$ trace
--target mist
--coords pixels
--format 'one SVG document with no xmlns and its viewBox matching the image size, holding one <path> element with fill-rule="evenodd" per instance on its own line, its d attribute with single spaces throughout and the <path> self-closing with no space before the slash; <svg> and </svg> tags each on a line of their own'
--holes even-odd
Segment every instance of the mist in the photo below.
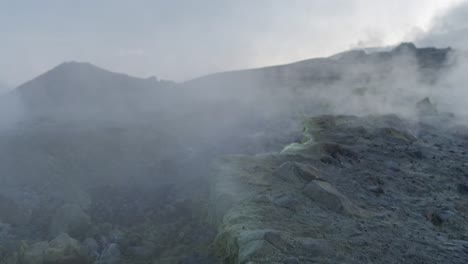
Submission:
<svg viewBox="0 0 468 264">
<path fill-rule="evenodd" d="M 435 16 L 432 20 L 428 29 L 416 35 L 415 39 L 418 44 L 428 46 L 450 46 L 457 49 L 466 50 L 466 32 L 468 24 L 466 20 L 466 15 L 468 8 L 467 2 L 463 2 Z"/>
</svg>

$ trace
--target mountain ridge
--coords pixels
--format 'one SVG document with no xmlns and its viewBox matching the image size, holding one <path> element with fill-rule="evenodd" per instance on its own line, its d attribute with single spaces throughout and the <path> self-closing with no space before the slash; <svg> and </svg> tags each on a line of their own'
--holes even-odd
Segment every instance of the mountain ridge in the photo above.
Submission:
<svg viewBox="0 0 468 264">
<path fill-rule="evenodd" d="M 281 112 L 281 107 L 286 107 L 292 103 L 306 106 L 308 100 L 326 92 L 332 87 L 349 86 L 340 88 L 351 96 L 354 90 L 364 91 L 363 87 L 371 87 L 392 82 L 397 79 L 404 79 L 410 70 L 414 80 L 428 84 L 434 83 L 442 72 L 451 65 L 450 57 L 454 51 L 450 48 L 443 49 L 431 48 L 417 48 L 413 43 L 403 43 L 389 51 L 368 53 L 363 50 L 352 50 L 324 58 L 314 58 L 281 65 L 216 73 L 204 76 L 180 83 L 159 80 L 154 77 L 141 78 L 122 73 L 113 72 L 86 62 L 71 61 L 60 64 L 43 74 L 21 85 L 9 93 L 10 98 L 16 97 L 24 106 L 26 113 L 45 115 L 55 115 L 59 113 L 81 114 L 85 111 L 87 116 L 100 115 L 112 115 L 116 113 L 128 114 L 146 112 L 157 113 L 163 108 L 170 112 L 176 107 L 183 112 L 194 112 L 190 108 L 204 109 L 207 103 L 220 106 L 219 102 L 224 102 L 222 106 L 225 112 L 244 112 L 248 109 L 257 112 L 273 113 Z"/>
<path fill-rule="evenodd" d="M 424 57 L 425 53 L 431 53 L 436 56 L 432 62 L 436 64 L 442 64 L 446 58 L 453 50 L 451 47 L 443 48 L 436 48 L 432 47 L 422 48 L 417 48 L 415 44 L 411 43 L 401 43 L 401 44 L 388 51 L 366 52 L 365 49 L 355 49 L 342 52 L 326 57 L 311 58 L 309 59 L 301 60 L 289 63 L 249 69 L 243 69 L 231 71 L 214 73 L 189 80 L 182 83 L 188 83 L 198 81 L 201 79 L 216 77 L 221 75 L 225 75 L 243 73 L 251 71 L 273 70 L 288 67 L 303 66 L 317 63 L 334 61 L 344 59 L 346 60 L 360 58 L 369 59 L 380 59 L 383 57 L 412 53 L 417 56 Z M 429 61 L 431 58 L 429 55 Z"/>
<path fill-rule="evenodd" d="M 125 111 L 133 109 L 140 109 L 139 102 L 146 102 L 145 99 L 154 99 L 154 103 L 160 95 L 157 90 L 161 90 L 172 86 L 170 83 L 158 80 L 154 77 L 146 78 L 140 78 L 121 73 L 113 72 L 99 67 L 89 63 L 71 61 L 60 64 L 50 70 L 10 91 L 9 96 L 18 98 L 23 104 L 26 110 L 31 113 L 51 113 L 58 112 L 103 111 L 114 112 L 120 109 Z"/>
<path fill-rule="evenodd" d="M 302 65 L 333 60 L 339 60 L 345 58 L 353 58 L 374 55 L 372 54 L 386 55 L 394 53 L 401 53 L 406 51 L 423 53 L 430 52 L 437 54 L 439 62 L 443 60 L 446 54 L 454 51 L 451 47 L 443 48 L 438 48 L 430 47 L 418 48 L 414 43 L 402 43 L 387 51 L 367 52 L 365 48 L 355 49 L 350 50 L 337 53 L 330 56 L 322 57 L 318 57 L 295 61 L 287 63 L 267 66 L 217 72 L 204 75 L 180 82 L 168 81 L 177 84 L 186 84 L 194 82 L 198 80 L 222 75 L 248 72 L 253 71 L 259 71 L 291 66 Z M 19 88 L 45 75 L 60 71 L 68 70 L 91 69 L 107 74 L 112 74 L 124 76 L 136 80 L 155 80 L 154 76 L 146 78 L 142 77 L 137 77 L 123 72 L 113 71 L 96 65 L 90 62 L 84 62 L 71 60 L 59 64 L 51 69 L 20 85 L 15 88 Z"/>
</svg>

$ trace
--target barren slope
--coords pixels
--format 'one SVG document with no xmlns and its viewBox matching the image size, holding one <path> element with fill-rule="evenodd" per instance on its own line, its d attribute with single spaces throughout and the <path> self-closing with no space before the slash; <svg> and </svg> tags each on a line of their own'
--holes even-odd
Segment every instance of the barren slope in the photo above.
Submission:
<svg viewBox="0 0 468 264">
<path fill-rule="evenodd" d="M 345 116 L 324 116 L 310 119 L 305 123 L 304 143 L 290 145 L 281 153 L 252 156 L 234 156 L 222 159 L 217 163 L 214 178 L 212 198 L 213 208 L 212 221 L 220 227 L 216 243 L 217 252 L 223 259 L 224 263 L 466 263 L 468 257 L 468 163 L 466 163 L 468 142 L 468 129 L 451 124 L 450 117 L 434 116 L 417 122 L 404 120 L 392 115 L 363 117 Z"/>
</svg>

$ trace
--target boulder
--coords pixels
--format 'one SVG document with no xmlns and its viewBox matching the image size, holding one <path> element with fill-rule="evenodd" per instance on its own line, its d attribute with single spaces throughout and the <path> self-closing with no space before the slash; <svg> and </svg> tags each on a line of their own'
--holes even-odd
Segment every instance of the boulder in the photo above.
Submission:
<svg viewBox="0 0 468 264">
<path fill-rule="evenodd" d="M 438 115 L 438 113 L 437 106 L 431 102 L 429 98 L 428 99 L 427 97 L 422 100 L 418 102 L 417 101 L 416 108 L 417 110 L 419 115 L 424 116 L 429 116 Z"/>
<path fill-rule="evenodd" d="M 434 226 L 440 226 L 448 222 L 452 219 L 453 219 L 456 214 L 455 212 L 451 210 L 446 209 L 438 211 L 440 210 L 433 211 L 431 210 L 426 212 L 425 215 L 426 219 L 431 222 Z"/>
</svg>

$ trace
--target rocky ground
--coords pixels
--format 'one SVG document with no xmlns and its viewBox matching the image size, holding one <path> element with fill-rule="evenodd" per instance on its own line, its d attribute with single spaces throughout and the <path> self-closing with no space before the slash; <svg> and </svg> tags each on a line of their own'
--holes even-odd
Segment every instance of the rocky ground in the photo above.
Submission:
<svg viewBox="0 0 468 264">
<path fill-rule="evenodd" d="M 280 152 L 252 155 L 225 156 L 218 159 L 211 170 L 208 161 L 220 152 L 211 150 L 212 155 L 176 152 L 179 162 L 162 161 L 161 152 L 151 147 L 158 137 L 141 134 L 137 137 L 87 131 L 67 136 L 61 131 L 62 138 L 44 132 L 51 140 L 43 146 L 27 135 L 0 143 L 16 157 L 24 157 L 18 166 L 26 161 L 36 169 L 16 167 L 6 155 L 2 156 L 6 165 L 17 172 L 15 178 L 3 177 L 0 195 L 0 264 L 139 263 L 179 263 L 183 264 L 252 263 L 465 263 L 468 259 L 468 138 L 468 128 L 457 124 L 455 117 L 436 113 L 429 102 L 421 101 L 418 107 L 423 115 L 415 121 L 393 115 L 356 117 L 352 116 L 320 116 L 305 120 L 302 140 L 287 146 Z M 127 141 L 123 158 L 112 147 L 128 138 L 138 138 L 137 142 Z M 263 144 L 277 146 L 281 142 L 274 138 L 266 138 Z M 99 161 L 110 155 L 115 159 L 107 165 Z M 87 164 L 89 166 L 67 167 L 66 164 Z M 281 135 L 283 139 L 293 142 L 295 137 Z M 162 181 L 155 181 L 161 172 L 165 173 Z M 128 178 L 132 171 L 138 172 L 138 177 Z M 60 172 L 67 172 L 69 177 L 60 178 Z M 35 179 L 34 173 L 49 176 Z M 42 164 L 47 155 L 50 163 Z M 101 143 L 94 149 L 94 141 Z M 191 170 L 191 178 L 184 175 Z M 123 180 L 110 182 L 109 178 Z"/>
<path fill-rule="evenodd" d="M 15 178 L 3 176 L 0 197 L 0 264 L 85 263 L 107 264 L 146 263 L 216 264 L 222 263 L 465 263 L 468 259 L 468 128 L 457 124 L 455 116 L 437 113 L 428 100 L 418 103 L 421 116 L 415 121 L 392 115 L 356 117 L 352 116 L 322 116 L 306 119 L 301 142 L 288 145 L 280 152 L 252 155 L 223 156 L 210 168 L 210 159 L 220 154 L 217 143 L 203 153 L 191 153 L 189 141 L 170 142 L 162 149 L 153 148 L 154 144 L 162 146 L 161 135 L 140 128 L 124 132 L 117 129 L 91 130 L 53 133 L 34 129 L 35 136 L 48 140 L 46 145 L 27 134 L 18 133 L 2 142 L 3 172 L 16 171 Z M 266 149 L 275 150 L 283 142 L 277 138 L 258 136 L 250 139 Z M 281 135 L 282 140 L 293 142 L 295 136 Z M 125 151 L 115 150 L 116 142 L 127 142 L 121 146 Z M 16 157 L 22 157 L 18 164 L 11 160 Z M 253 154 L 259 147 L 251 145 Z M 50 157 L 45 165 L 43 157 Z"/>
<path fill-rule="evenodd" d="M 125 130 L 114 126 L 93 126 L 89 124 L 69 125 L 58 123 L 42 124 L 34 127 L 29 124 L 23 129 L 0 134 L 1 155 L 0 218 L 0 264 L 78 263 L 207 263 L 212 259 L 209 247 L 216 231 L 204 222 L 206 207 L 200 201 L 206 201 L 207 190 L 196 174 L 202 172 L 206 166 L 199 166 L 191 171 L 191 178 L 179 174 L 201 161 L 191 152 L 184 152 L 178 141 L 163 140 L 169 137 L 161 133 L 161 129 L 125 125 Z"/>
<path fill-rule="evenodd" d="M 393 115 L 360 117 L 348 116 L 323 116 L 309 119 L 305 124 L 303 143 L 290 145 L 281 152 L 251 156 L 231 156 L 220 159 L 216 164 L 213 177 L 210 220 L 220 228 L 215 243 L 216 254 L 222 258 L 223 263 L 468 263 L 468 128 L 455 125 L 453 116 L 432 114 L 414 122 Z"/>
<path fill-rule="evenodd" d="M 3 176 L 0 197 L 0 264 L 81 263 L 179 263 L 184 264 L 251 263 L 467 263 L 468 251 L 468 128 L 457 124 L 454 116 L 438 114 L 429 103 L 422 100 L 418 107 L 424 115 L 416 120 L 407 120 L 394 115 L 357 117 L 353 116 L 321 116 L 305 120 L 302 142 L 289 144 L 282 151 L 263 154 L 227 156 L 218 159 L 211 170 L 208 161 L 220 152 L 211 149 L 211 155 L 175 152 L 171 154 L 180 157 L 176 163 L 162 160 L 161 152 L 151 147 L 162 136 L 153 137 L 151 133 L 121 138 L 121 133 L 77 132 L 67 136 L 62 130 L 59 137 L 44 131 L 36 135 L 49 139 L 48 144 L 42 145 L 27 135 L 17 134 L 14 140 L 0 142 L 15 157 L 24 157 L 17 167 L 5 154 L 1 159 L 16 173 L 15 179 Z M 282 142 L 270 136 L 261 143 L 254 137 L 255 143 L 275 149 Z M 115 142 L 126 142 L 123 158 L 114 150 Z M 148 181 L 148 177 L 157 177 L 163 171 L 165 181 Z M 132 170 L 140 173 L 131 181 L 125 181 Z M 110 155 L 116 159 L 108 164 L 98 162 Z M 294 142 L 294 136 L 281 135 L 283 139 Z M 35 180 L 33 171 L 40 175 L 52 172 Z M 66 164 L 89 164 L 74 168 Z M 162 149 L 170 161 L 176 160 L 167 156 L 167 149 Z M 32 166 L 20 167 L 26 161 Z M 58 177 L 65 171 L 69 177 Z M 42 164 L 47 155 L 50 162 Z M 94 141 L 101 143 L 94 149 Z M 191 170 L 191 178 L 184 175 Z M 108 178 L 123 180 L 110 182 Z M 129 161 L 134 167 L 126 168 Z M 127 138 L 139 138 L 136 142 Z M 167 182 L 169 174 L 174 178 Z"/>
<path fill-rule="evenodd" d="M 206 133 L 194 134 L 192 124 L 186 126 L 156 123 L 145 120 L 134 123 L 118 123 L 67 122 L 51 119 L 33 123 L 29 122 L 13 130 L 0 131 L 0 264 L 95 263 L 103 264 L 148 263 L 215 264 L 219 262 L 212 252 L 211 244 L 216 234 L 216 227 L 207 222 L 209 186 L 207 180 L 213 158 L 227 152 L 254 153 L 263 149 L 277 149 L 293 139 L 280 126 L 282 133 L 239 133 L 240 129 L 229 131 L 216 138 Z M 279 143 L 278 136 L 285 140 Z M 246 134 L 254 136 L 243 138 Z"/>
<path fill-rule="evenodd" d="M 196 197 L 192 200 L 183 198 L 169 185 L 147 192 L 140 190 L 128 190 L 108 186 L 97 188 L 88 192 L 81 192 L 86 202 L 79 204 L 77 200 L 66 203 L 51 199 L 50 203 L 39 201 L 37 207 L 30 211 L 5 196 L 0 197 L 0 216 L 2 220 L 0 227 L 0 264 L 35 264 L 50 263 L 75 264 L 96 263 L 102 264 L 119 263 L 213 263 L 210 245 L 216 233 L 204 220 L 205 205 L 199 203 L 203 197 Z M 39 195 L 38 198 L 43 199 L 47 195 Z M 29 189 L 27 193 L 35 193 Z"/>
</svg>

